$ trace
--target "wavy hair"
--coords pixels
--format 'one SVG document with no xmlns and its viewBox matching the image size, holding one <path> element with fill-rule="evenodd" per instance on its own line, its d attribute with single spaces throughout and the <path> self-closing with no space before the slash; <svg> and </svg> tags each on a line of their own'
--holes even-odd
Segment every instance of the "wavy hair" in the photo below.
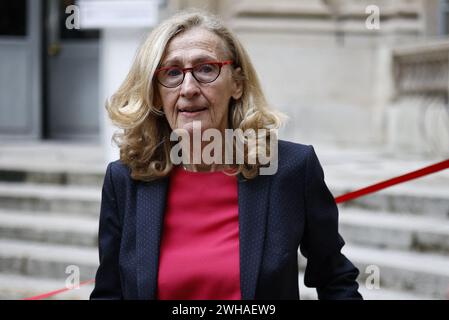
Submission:
<svg viewBox="0 0 449 320">
<path fill-rule="evenodd" d="M 269 149 L 270 129 L 278 129 L 281 124 L 282 114 L 270 109 L 261 88 L 257 75 L 248 55 L 236 36 L 214 15 L 196 10 L 181 12 L 164 21 L 151 32 L 139 47 L 133 63 L 126 78 L 119 88 L 106 103 L 107 112 L 114 125 L 121 129 L 113 134 L 113 140 L 120 149 L 120 160 L 131 169 L 131 177 L 136 180 L 149 181 L 168 175 L 174 166 L 170 159 L 170 151 L 173 144 L 170 140 L 171 129 L 159 106 L 158 90 L 154 80 L 154 74 L 160 64 L 166 48 L 171 39 L 183 31 L 198 27 L 203 28 L 216 34 L 224 41 L 235 67 L 241 67 L 241 73 L 233 72 L 235 79 L 243 83 L 243 95 L 237 100 L 231 99 L 229 107 L 229 123 L 232 129 L 240 129 L 244 132 L 248 129 L 253 129 L 256 133 L 260 129 L 266 129 L 267 134 L 257 135 L 257 141 L 266 143 L 266 150 L 248 147 L 245 143 L 244 158 L 244 163 L 233 165 L 233 174 L 241 174 L 248 179 L 256 177 L 262 165 L 258 162 L 250 164 L 248 160 L 250 154 L 258 154 L 262 152 L 269 156 Z"/>
</svg>

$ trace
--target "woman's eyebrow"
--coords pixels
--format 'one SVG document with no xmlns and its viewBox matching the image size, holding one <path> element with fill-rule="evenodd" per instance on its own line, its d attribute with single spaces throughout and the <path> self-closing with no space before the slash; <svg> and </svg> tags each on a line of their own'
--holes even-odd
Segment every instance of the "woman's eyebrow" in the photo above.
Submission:
<svg viewBox="0 0 449 320">
<path fill-rule="evenodd" d="M 180 61 L 182 61 L 178 58 L 172 58 L 170 59 L 169 59 L 162 63 L 161 64 L 162 67 L 169 66 L 179 65 L 181 64 Z"/>
<path fill-rule="evenodd" d="M 202 55 L 196 57 L 191 60 L 192 65 L 196 65 L 195 64 L 207 61 L 213 61 L 217 60 L 217 58 L 212 56 L 206 55 Z M 179 57 L 175 57 L 167 60 L 161 64 L 162 67 L 171 66 L 181 66 L 182 64 L 182 59 L 178 58 Z"/>
</svg>

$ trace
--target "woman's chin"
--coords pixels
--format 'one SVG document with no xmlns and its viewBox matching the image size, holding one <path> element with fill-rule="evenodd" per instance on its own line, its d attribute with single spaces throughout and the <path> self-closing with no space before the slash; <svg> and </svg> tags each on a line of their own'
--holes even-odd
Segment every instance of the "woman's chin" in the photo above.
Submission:
<svg viewBox="0 0 449 320">
<path fill-rule="evenodd" d="M 181 123 L 178 127 L 179 128 L 183 129 L 189 132 L 190 133 L 188 134 L 193 133 L 194 129 L 197 132 L 205 132 L 203 131 L 207 129 L 212 127 L 210 125 L 207 121 L 199 120 L 201 119 L 196 119 L 194 120 Z"/>
</svg>

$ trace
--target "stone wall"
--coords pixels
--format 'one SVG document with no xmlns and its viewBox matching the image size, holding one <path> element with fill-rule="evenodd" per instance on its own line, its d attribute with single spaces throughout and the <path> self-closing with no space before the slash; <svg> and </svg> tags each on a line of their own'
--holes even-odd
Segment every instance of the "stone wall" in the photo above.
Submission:
<svg viewBox="0 0 449 320">
<path fill-rule="evenodd" d="M 388 109 L 394 93 L 394 80 L 392 76 L 393 57 L 392 50 L 398 45 L 416 42 L 437 33 L 438 1 L 408 0 L 391 1 L 385 0 L 281 0 L 277 1 L 261 0 L 227 0 L 223 1 L 185 0 L 170 1 L 173 10 L 199 7 L 220 14 L 241 39 L 253 60 L 268 98 L 272 105 L 290 116 L 290 120 L 281 133 L 282 137 L 309 144 L 335 144 L 343 146 L 391 146 L 391 140 L 399 129 L 392 130 L 391 114 Z M 376 4 L 380 10 L 380 29 L 367 29 L 366 22 L 369 14 L 365 12 L 366 6 Z"/>
</svg>

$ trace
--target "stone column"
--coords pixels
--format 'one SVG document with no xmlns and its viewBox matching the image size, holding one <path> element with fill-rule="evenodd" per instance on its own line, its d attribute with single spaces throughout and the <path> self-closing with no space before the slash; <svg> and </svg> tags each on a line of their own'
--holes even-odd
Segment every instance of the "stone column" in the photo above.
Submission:
<svg viewBox="0 0 449 320">
<path fill-rule="evenodd" d="M 100 107 L 101 133 L 105 154 L 104 161 L 109 162 L 119 159 L 119 149 L 111 142 L 112 134 L 118 129 L 112 125 L 105 108 L 106 99 L 110 98 L 119 87 L 122 82 L 125 78 L 131 66 L 137 49 L 141 41 L 150 30 L 142 28 L 140 29 L 129 28 L 125 29 L 106 29 L 102 30 L 100 56 Z"/>
</svg>

